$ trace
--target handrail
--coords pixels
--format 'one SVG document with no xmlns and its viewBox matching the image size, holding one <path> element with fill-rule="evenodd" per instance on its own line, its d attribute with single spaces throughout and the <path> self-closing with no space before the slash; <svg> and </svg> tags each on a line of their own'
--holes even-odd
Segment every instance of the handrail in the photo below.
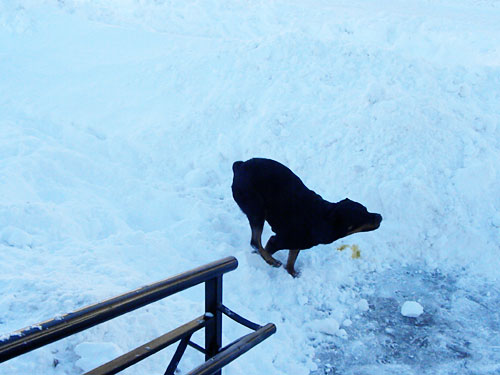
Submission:
<svg viewBox="0 0 500 375">
<path fill-rule="evenodd" d="M 255 331 L 240 338 L 221 350 L 218 354 L 211 358 L 201 365 L 185 375 L 210 375 L 215 373 L 234 360 L 270 336 L 276 332 L 276 325 L 269 323 Z"/>
<path fill-rule="evenodd" d="M 160 281 L 96 304 L 86 307 L 56 318 L 27 327 L 13 333 L 8 337 L 0 341 L 0 363 L 89 328 L 104 322 L 191 287 L 218 277 L 225 273 L 236 269 L 238 265 L 237 259 L 233 257 L 228 257 Z"/>
<path fill-rule="evenodd" d="M 115 374 L 145 359 L 179 340 L 191 336 L 192 334 L 206 325 L 207 317 L 203 315 L 171 331 L 129 352 L 118 357 L 113 360 L 102 365 L 84 374 L 87 375 L 110 375 Z"/>
<path fill-rule="evenodd" d="M 201 316 L 86 373 L 85 375 L 114 375 L 172 344 L 179 341 L 178 346 L 167 368 L 165 375 L 173 375 L 188 345 L 204 353 L 206 362 L 188 374 L 193 375 L 221 375 L 221 368 L 234 360 L 276 332 L 276 326 L 271 323 L 261 326 L 248 320 L 234 312 L 222 304 L 222 275 L 237 268 L 238 263 L 235 257 L 228 257 L 135 290 L 73 312 L 17 331 L 0 341 L 0 363 L 89 328 L 201 283 L 205 283 L 205 313 Z M 224 315 L 255 331 L 236 340 L 222 349 L 222 315 Z M 205 332 L 205 348 L 191 341 L 193 333 L 203 328 Z"/>
</svg>

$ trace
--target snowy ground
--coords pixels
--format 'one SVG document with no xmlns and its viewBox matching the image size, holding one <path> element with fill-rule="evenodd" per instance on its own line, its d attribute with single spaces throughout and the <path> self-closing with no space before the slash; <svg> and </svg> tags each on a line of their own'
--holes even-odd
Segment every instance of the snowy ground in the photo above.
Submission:
<svg viewBox="0 0 500 375">
<path fill-rule="evenodd" d="M 225 277 L 224 300 L 229 307 L 257 323 L 275 322 L 279 332 L 225 369 L 227 374 L 397 374 L 498 374 L 500 370 L 499 263 L 500 239 L 500 0 L 332 1 L 243 1 L 194 0 L 178 2 L 155 0 L 0 0 L 0 315 L 0 335 L 101 300 L 228 255 L 237 256 L 240 268 Z M 274 158 L 291 167 L 309 187 L 333 202 L 348 197 L 383 215 L 382 228 L 301 253 L 297 263 L 302 277 L 293 280 L 283 269 L 272 269 L 250 250 L 248 224 L 231 197 L 231 164 L 255 156 Z M 203 289 L 197 288 L 0 365 L 0 374 L 80 374 L 201 314 Z M 162 373 L 173 350 L 168 349 L 123 373 Z M 417 300 L 425 310 L 419 318 L 404 318 L 399 311 L 406 300 Z M 202 361 L 201 355 L 188 350 L 179 367 L 185 373 Z M 225 343 L 248 331 L 225 320 Z M 358 245 L 362 258 L 352 260 L 350 250 L 336 251 L 341 244 Z"/>
</svg>

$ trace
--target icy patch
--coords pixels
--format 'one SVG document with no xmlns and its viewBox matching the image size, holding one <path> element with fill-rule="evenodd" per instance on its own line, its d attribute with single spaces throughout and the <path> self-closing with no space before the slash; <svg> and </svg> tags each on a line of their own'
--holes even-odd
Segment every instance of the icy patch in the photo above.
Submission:
<svg viewBox="0 0 500 375">
<path fill-rule="evenodd" d="M 362 287 L 371 308 L 353 320 L 352 325 L 342 324 L 348 339 L 342 339 L 340 335 L 326 336 L 316 349 L 316 360 L 320 367 L 310 375 L 337 374 L 349 375 L 388 374 L 428 375 L 453 373 L 491 375 L 500 373 L 500 364 L 500 292 L 496 285 L 479 280 L 461 280 L 462 273 L 447 274 L 437 270 L 429 270 L 416 266 L 408 266 L 404 268 L 394 268 L 385 272 L 368 275 Z M 417 292 L 419 299 L 426 311 L 411 319 L 399 313 L 403 302 L 415 300 Z"/>
<path fill-rule="evenodd" d="M 401 314 L 406 317 L 416 318 L 420 316 L 423 312 L 423 308 L 418 302 L 414 301 L 406 301 L 402 306 L 401 310 Z"/>
</svg>

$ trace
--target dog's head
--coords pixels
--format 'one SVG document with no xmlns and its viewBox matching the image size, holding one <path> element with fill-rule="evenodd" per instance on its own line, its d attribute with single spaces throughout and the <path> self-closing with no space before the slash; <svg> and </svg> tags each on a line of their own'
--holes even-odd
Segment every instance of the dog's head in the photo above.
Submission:
<svg viewBox="0 0 500 375">
<path fill-rule="evenodd" d="M 333 205 L 329 213 L 329 221 L 333 228 L 336 239 L 342 238 L 355 233 L 371 231 L 376 229 L 379 227 L 383 217 L 377 213 L 370 213 L 362 204 L 347 199 L 343 200 Z"/>
</svg>

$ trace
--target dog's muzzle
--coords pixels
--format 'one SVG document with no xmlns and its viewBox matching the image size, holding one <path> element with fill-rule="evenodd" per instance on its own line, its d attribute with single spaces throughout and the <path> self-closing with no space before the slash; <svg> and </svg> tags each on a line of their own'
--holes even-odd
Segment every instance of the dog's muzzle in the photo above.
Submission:
<svg viewBox="0 0 500 375">
<path fill-rule="evenodd" d="M 372 215 L 374 215 L 373 224 L 374 228 L 371 230 L 377 229 L 379 227 L 382 220 L 382 216 L 379 214 L 376 213 Z"/>
<path fill-rule="evenodd" d="M 378 229 L 382 220 L 382 216 L 379 214 L 375 213 L 370 215 L 372 215 L 370 222 L 367 223 L 347 233 L 347 235 L 353 234 L 355 233 L 372 231 Z"/>
</svg>

